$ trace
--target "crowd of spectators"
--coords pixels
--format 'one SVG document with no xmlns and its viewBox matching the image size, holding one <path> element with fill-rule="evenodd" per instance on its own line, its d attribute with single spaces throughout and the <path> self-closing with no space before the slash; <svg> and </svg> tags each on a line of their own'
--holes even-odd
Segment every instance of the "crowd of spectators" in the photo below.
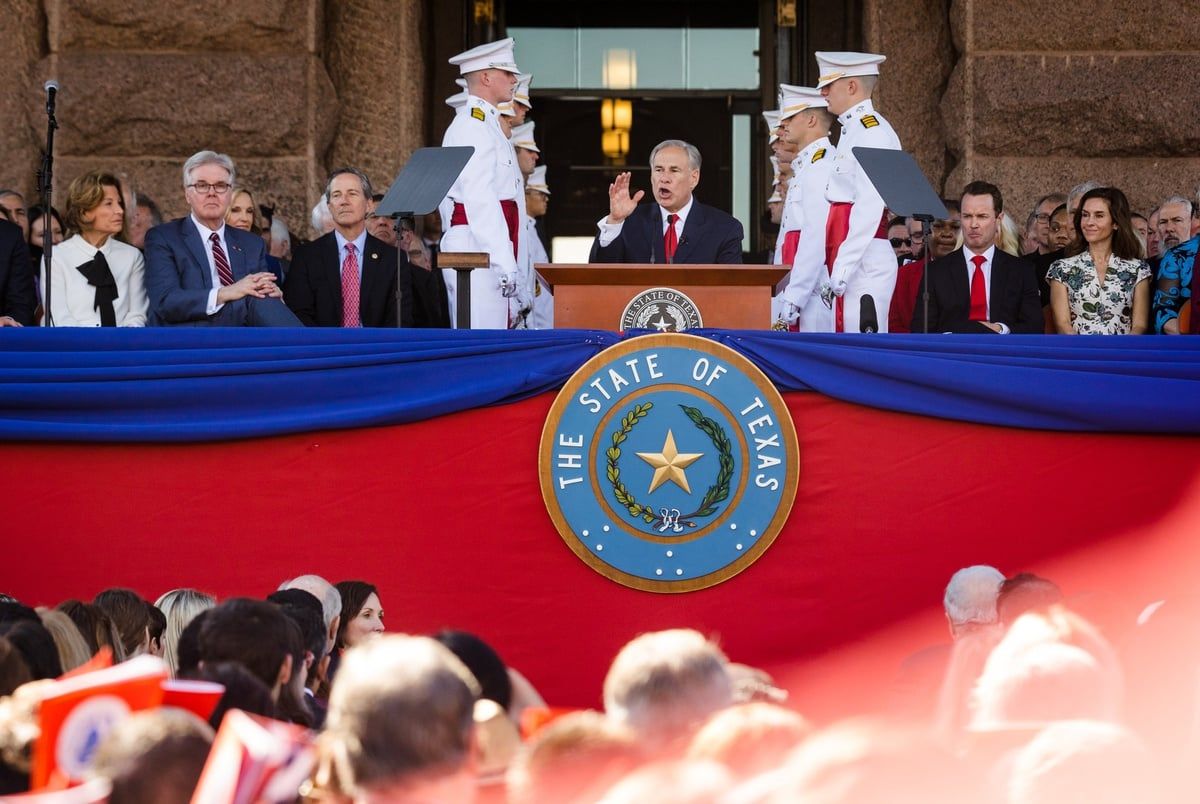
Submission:
<svg viewBox="0 0 1200 804">
<path fill-rule="evenodd" d="M 1140 611 L 1069 596 L 1049 579 L 980 565 L 953 574 L 941 598 L 949 631 L 947 642 L 920 649 L 896 667 L 878 667 L 876 683 L 890 688 L 887 710 L 865 716 L 846 700 L 848 719 L 820 724 L 806 717 L 806 690 L 783 690 L 764 672 L 733 662 L 713 639 L 689 628 L 637 634 L 614 656 L 603 684 L 601 712 L 548 706 L 531 683 L 482 637 L 458 630 L 426 636 L 387 633 L 379 590 L 362 580 L 332 584 L 313 574 L 285 581 L 263 599 L 238 597 L 220 601 L 194 589 L 172 589 L 152 604 L 129 589 L 106 589 L 89 602 L 74 600 L 36 610 L 6 596 L 0 604 L 0 795 L 27 789 L 41 682 L 77 668 L 102 650 L 121 663 L 146 654 L 163 657 L 173 678 L 219 682 L 225 690 L 209 721 L 170 706 L 139 713 L 116 725 L 96 748 L 88 777 L 111 788 L 108 801 L 187 802 L 200 781 L 216 730 L 233 709 L 297 725 L 313 733 L 313 769 L 277 800 L 384 802 L 480 801 L 539 802 L 1109 802 L 1129 804 L 1195 800 L 1198 655 L 1175 647 L 1179 614 L 1172 602 L 1150 602 Z M 1168 670 L 1153 657 L 1171 656 Z"/>
<path fill-rule="evenodd" d="M 1029 211 L 995 210 L 994 247 L 1031 264 L 1039 286 L 1044 324 L 1036 331 L 1052 334 L 1178 334 L 1200 326 L 1191 315 L 1196 258 L 1200 248 L 1200 199 L 1175 193 L 1144 214 L 1130 208 L 1123 192 L 1088 180 L 1070 191 L 1046 193 Z M 100 170 L 77 177 L 66 190 L 64 212 L 32 206 L 15 190 L 0 189 L 0 325 L 102 326 L 137 326 L 185 323 L 154 311 L 167 303 L 149 291 L 153 257 L 144 255 L 146 233 L 165 222 L 154 200 L 132 191 L 127 178 Z M 944 199 L 950 217 L 933 222 L 928 245 L 920 221 L 891 217 L 887 234 L 897 258 L 896 288 L 887 314 L 890 332 L 913 332 L 914 314 L 922 305 L 924 266 L 964 246 L 960 196 Z M 231 161 L 227 178 L 204 195 L 216 194 L 226 226 L 263 237 L 262 279 L 248 295 L 277 296 L 289 307 L 294 303 L 286 288 L 293 250 L 309 247 L 310 238 L 293 232 L 273 208 L 256 202 L 252 189 L 237 185 Z M 379 246 L 397 251 L 401 272 L 436 268 L 439 223 L 436 214 L 417 221 L 403 220 L 398 235 L 391 219 L 373 215 L 382 196 L 373 192 L 365 204 L 364 220 L 338 225 L 328 190 L 312 211 L 312 240 L 337 230 L 352 238 L 363 227 Z M 449 326 L 445 305 L 440 298 L 437 305 L 397 322 L 403 326 Z M 49 318 L 43 309 L 46 281 L 41 245 L 48 221 L 55 252 L 50 270 L 52 310 Z M 185 195 L 194 212 L 213 198 L 195 197 L 194 158 L 184 172 Z M 345 325 L 340 316 L 331 324 L 303 311 L 283 321 L 292 325 Z M 362 325 L 394 326 L 393 320 L 363 315 Z M 779 152 L 782 191 L 787 187 L 787 153 Z M 20 228 L 20 235 L 5 239 L 5 223 Z M 441 296 L 445 290 L 438 284 L 430 292 Z"/>
</svg>

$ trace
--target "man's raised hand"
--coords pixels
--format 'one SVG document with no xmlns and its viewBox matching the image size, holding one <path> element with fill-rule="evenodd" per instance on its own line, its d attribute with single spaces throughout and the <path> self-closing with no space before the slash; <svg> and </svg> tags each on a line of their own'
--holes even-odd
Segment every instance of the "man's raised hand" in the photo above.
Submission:
<svg viewBox="0 0 1200 804">
<path fill-rule="evenodd" d="M 610 210 L 607 222 L 611 224 L 619 223 L 633 213 L 638 203 L 644 196 L 644 191 L 640 190 L 634 195 L 630 196 L 630 186 L 631 172 L 625 172 L 618 175 L 609 187 Z"/>
</svg>

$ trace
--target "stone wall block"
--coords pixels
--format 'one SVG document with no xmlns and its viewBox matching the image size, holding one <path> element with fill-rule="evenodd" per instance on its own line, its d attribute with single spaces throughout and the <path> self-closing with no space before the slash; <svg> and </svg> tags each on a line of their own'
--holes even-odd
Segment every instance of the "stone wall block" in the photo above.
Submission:
<svg viewBox="0 0 1200 804">
<path fill-rule="evenodd" d="M 29 203 L 35 203 L 33 198 L 40 155 L 40 146 L 45 128 L 43 83 L 36 69 L 41 56 L 38 37 L 33 34 L 43 27 L 39 0 L 4 0 L 0 16 L 0 73 L 4 78 L 0 83 L 0 164 L 0 187 L 11 187 L 25 194 Z M 38 120 L 42 133 L 38 134 Z M 35 109 L 39 115 L 30 114 Z"/>
<path fill-rule="evenodd" d="M 1056 155 L 1064 157 L 1090 157 L 1191 156 L 1200 150 L 1200 130 L 1195 123 L 1196 94 L 1180 90 L 1176 81 L 1154 81 L 1153 76 L 1192 76 L 1199 61 L 1192 57 L 1171 55 L 1097 56 L 1005 55 L 973 57 L 974 148 L 980 155 Z M 1131 76 L 1145 76 L 1145 81 L 1130 81 Z"/>
<path fill-rule="evenodd" d="M 52 47 L 56 52 L 127 50 L 176 50 L 200 54 L 208 52 L 296 53 L 309 51 L 307 4 L 289 0 L 212 0 L 202 3 L 167 0 L 152 2 L 130 2 L 126 0 L 62 0 L 56 3 L 59 20 Z M 236 74 L 231 74 L 231 80 L 238 81 Z"/>
<path fill-rule="evenodd" d="M 309 129 L 306 102 L 310 56 L 205 54 L 199 55 L 117 54 L 71 54 L 60 55 L 58 71 L 64 86 L 76 88 L 62 93 L 59 118 L 62 153 L 84 155 L 148 155 L 186 153 L 210 147 L 237 156 L 303 156 L 307 152 Z M 320 67 L 314 93 L 325 106 L 335 105 L 332 86 Z"/>
<path fill-rule="evenodd" d="M 947 147 L 957 159 L 962 159 L 967 150 L 968 137 L 966 71 L 966 59 L 961 59 L 954 68 L 939 103 L 939 111 Z"/>
<path fill-rule="evenodd" d="M 978 51 L 1094 52 L 1099 51 L 1197 51 L 1200 40 L 1200 16 L 1191 2 L 1157 8 L 1153 5 L 1115 2 L 1090 3 L 1085 6 L 1067 3 L 972 2 L 973 39 Z M 956 0 L 954 4 L 964 6 L 971 0 Z"/>
<path fill-rule="evenodd" d="M 947 180 L 946 191 L 956 194 L 970 180 L 979 179 L 993 182 L 1003 191 L 1006 210 L 1011 210 L 1022 224 L 1037 199 L 1047 193 L 1057 191 L 1065 193 L 1078 184 L 1089 179 L 1120 188 L 1127 196 L 1133 209 L 1145 214 L 1165 198 L 1175 194 L 1193 195 L 1200 172 L 1200 158 L 1168 159 L 1145 157 L 1123 159 L 1031 156 L 985 157 L 977 156 L 970 166 L 959 165 Z"/>
</svg>

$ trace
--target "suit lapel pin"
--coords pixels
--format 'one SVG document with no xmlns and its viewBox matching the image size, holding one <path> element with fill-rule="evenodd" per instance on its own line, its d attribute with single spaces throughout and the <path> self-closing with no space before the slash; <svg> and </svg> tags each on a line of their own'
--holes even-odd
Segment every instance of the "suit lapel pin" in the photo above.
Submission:
<svg viewBox="0 0 1200 804">
<path fill-rule="evenodd" d="M 378 259 L 378 254 L 373 252 L 370 257 L 374 260 L 374 259 Z"/>
</svg>

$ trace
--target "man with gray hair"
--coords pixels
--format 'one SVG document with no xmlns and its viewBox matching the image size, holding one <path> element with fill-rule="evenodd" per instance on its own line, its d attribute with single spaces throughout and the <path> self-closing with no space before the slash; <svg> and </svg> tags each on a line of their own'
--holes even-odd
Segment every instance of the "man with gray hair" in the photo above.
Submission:
<svg viewBox="0 0 1200 804">
<path fill-rule="evenodd" d="M 339 626 L 342 607 L 341 597 L 337 589 L 324 578 L 315 574 L 307 574 L 283 581 L 277 589 L 281 590 L 298 589 L 313 595 L 322 605 L 323 620 L 327 635 L 326 656 L 332 651 Z"/>
<path fill-rule="evenodd" d="M 631 172 L 620 173 L 609 187 L 610 208 L 608 215 L 598 222 L 599 232 L 589 256 L 589 263 L 656 263 L 737 264 L 742 262 L 743 227 L 739 221 L 722 211 L 695 201 L 693 192 L 700 180 L 701 156 L 696 147 L 682 140 L 666 140 L 657 145 L 650 154 L 651 184 L 654 204 L 639 205 L 645 190 L 630 194 Z"/>
<path fill-rule="evenodd" d="M 943 601 L 944 609 L 952 637 L 958 639 L 964 634 L 983 626 L 990 626 L 998 622 L 997 607 L 997 598 L 1005 576 L 996 568 L 985 565 L 975 565 L 958 570 L 953 574 L 945 590 Z"/>
<path fill-rule="evenodd" d="M 1167 198 L 1159 208 L 1159 215 L 1157 225 L 1161 250 L 1164 254 L 1187 240 L 1191 237 L 1190 227 L 1193 204 L 1188 198 L 1178 195 Z"/>
<path fill-rule="evenodd" d="M 714 713 L 733 703 L 733 687 L 727 659 L 717 646 L 693 629 L 674 629 L 640 635 L 625 645 L 614 660 L 605 678 L 603 696 L 606 715 L 616 723 L 636 733 L 641 741 L 652 750 L 676 748 Z"/>
<path fill-rule="evenodd" d="M 346 653 L 333 687 L 325 730 L 320 739 L 322 763 L 336 778 L 325 779 L 318 773 L 318 785 L 330 784 L 356 801 L 472 801 L 476 798 L 474 709 L 479 687 L 471 673 L 447 648 L 427 637 L 387 635 L 360 645 Z"/>
<path fill-rule="evenodd" d="M 260 236 L 225 226 L 225 216 L 231 202 L 236 173 L 231 157 L 205 149 L 188 158 L 183 168 L 183 184 L 191 215 L 151 228 L 145 236 L 146 283 L 149 300 L 149 324 L 160 326 L 300 326 L 300 322 L 284 304 L 273 273 L 267 268 L 265 243 Z"/>
</svg>

